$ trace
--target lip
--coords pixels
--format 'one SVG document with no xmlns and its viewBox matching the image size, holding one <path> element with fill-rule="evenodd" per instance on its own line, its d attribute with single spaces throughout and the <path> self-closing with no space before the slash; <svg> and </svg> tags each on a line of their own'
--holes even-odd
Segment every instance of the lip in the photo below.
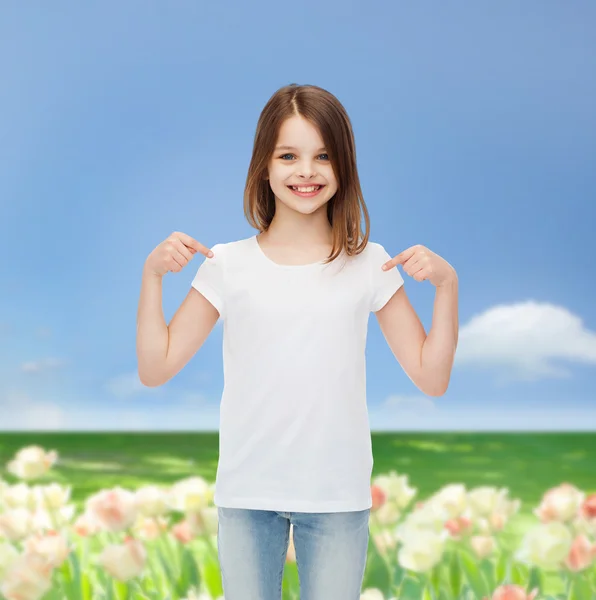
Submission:
<svg viewBox="0 0 596 600">
<path fill-rule="evenodd" d="M 296 184 L 288 184 L 288 187 L 293 187 L 291 186 L 298 187 L 304 187 L 319 186 L 323 186 L 326 184 L 313 183 L 309 183 L 307 184 L 303 183 L 300 183 Z"/>
<path fill-rule="evenodd" d="M 303 193 L 297 191 L 293 189 L 291 185 L 287 186 L 293 194 L 303 198 L 315 197 L 317 195 L 321 193 L 325 186 L 324 184 L 314 184 L 304 185 L 302 184 L 295 187 L 302 187 L 319 186 L 319 189 L 313 192 Z"/>
</svg>

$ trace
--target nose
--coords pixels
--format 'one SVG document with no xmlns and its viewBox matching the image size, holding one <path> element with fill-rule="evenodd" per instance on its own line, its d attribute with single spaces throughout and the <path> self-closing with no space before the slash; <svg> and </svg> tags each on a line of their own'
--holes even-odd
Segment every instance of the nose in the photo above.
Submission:
<svg viewBox="0 0 596 600">
<path fill-rule="evenodd" d="M 301 178 L 308 179 L 312 178 L 316 175 L 315 170 L 314 163 L 311 161 L 305 160 L 300 162 L 297 169 L 297 173 Z"/>
</svg>

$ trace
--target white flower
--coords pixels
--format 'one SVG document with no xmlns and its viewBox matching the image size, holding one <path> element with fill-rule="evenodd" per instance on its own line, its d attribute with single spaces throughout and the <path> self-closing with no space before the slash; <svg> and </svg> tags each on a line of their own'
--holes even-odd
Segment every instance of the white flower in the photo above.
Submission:
<svg viewBox="0 0 596 600">
<path fill-rule="evenodd" d="M 572 533 L 565 525 L 557 521 L 553 521 L 538 526 L 526 533 L 516 554 L 516 558 L 523 562 L 535 565 L 545 570 L 558 570 L 568 555 L 572 545 Z"/>
<path fill-rule="evenodd" d="M 371 484 L 377 486 L 385 492 L 388 502 L 393 502 L 400 510 L 406 508 L 417 492 L 417 488 L 410 487 L 408 484 L 408 475 L 399 475 L 393 470 L 386 475 L 381 475 L 374 477 Z"/>
<path fill-rule="evenodd" d="M 585 498 L 586 494 L 574 486 L 568 483 L 564 483 L 559 486 L 551 489 L 546 492 L 543 497 L 541 503 L 534 513 L 542 522 L 555 521 L 568 521 L 577 516 Z"/>
<path fill-rule="evenodd" d="M 4 579 L 6 572 L 19 555 L 18 551 L 16 549 L 12 544 L 5 542 L 0 542 L 0 582 Z"/>
<path fill-rule="evenodd" d="M 147 517 L 156 517 L 162 515 L 169 511 L 168 500 L 168 495 L 167 491 L 157 486 L 151 485 L 139 488 L 135 493 L 135 504 L 141 514 Z"/>
<path fill-rule="evenodd" d="M 374 511 L 372 511 L 370 516 L 372 521 L 382 526 L 389 526 L 395 524 L 399 519 L 401 515 L 401 512 L 396 503 L 392 501 L 387 501 Z"/>
<path fill-rule="evenodd" d="M 4 488 L 3 495 L 3 502 L 5 507 L 10 508 L 14 508 L 21 507 L 29 509 L 33 509 L 35 507 L 36 503 L 35 497 L 32 488 L 27 484 L 23 482 L 13 485 L 8 485 Z"/>
<path fill-rule="evenodd" d="M 444 524 L 447 519 L 447 513 L 443 507 L 435 503 L 425 503 L 425 504 L 407 515 L 404 521 L 396 528 L 395 533 L 398 540 L 405 542 L 410 538 L 415 537 L 421 532 L 430 532 L 435 534 L 439 534 L 445 531 Z"/>
<path fill-rule="evenodd" d="M 218 510 L 216 506 L 208 507 L 198 511 L 190 512 L 187 514 L 186 519 L 192 532 L 193 536 L 213 534 L 217 534 L 218 522 Z"/>
<path fill-rule="evenodd" d="M 145 565 L 147 557 L 147 553 L 141 541 L 130 538 L 127 538 L 123 544 L 106 546 L 100 556 L 98 562 L 112 577 L 121 581 L 127 581 L 141 574 Z"/>
<path fill-rule="evenodd" d="M 78 516 L 73 525 L 73 530 L 77 535 L 85 537 L 99 533 L 103 530 L 102 524 L 93 513 L 87 511 Z"/>
<path fill-rule="evenodd" d="M 174 510 L 186 513 L 198 511 L 209 506 L 212 500 L 213 488 L 202 478 L 198 476 L 194 476 L 179 481 L 174 484 L 169 491 L 168 496 L 168 504 Z"/>
<path fill-rule="evenodd" d="M 138 537 L 148 541 L 159 537 L 162 533 L 166 532 L 169 526 L 169 519 L 162 517 L 146 517 L 139 514 L 133 526 L 133 530 Z"/>
<path fill-rule="evenodd" d="M 67 558 L 72 548 L 68 544 L 64 536 L 59 533 L 53 532 L 44 535 L 39 533 L 34 536 L 28 538 L 24 543 L 25 550 L 29 553 L 36 553 L 44 557 L 49 565 L 53 568 L 59 567 Z"/>
<path fill-rule="evenodd" d="M 14 459 L 7 464 L 7 470 L 20 479 L 35 479 L 45 474 L 58 459 L 58 453 L 54 450 L 46 453 L 43 448 L 36 446 L 30 446 L 22 449 L 16 454 Z"/>
<path fill-rule="evenodd" d="M 476 556 L 481 559 L 487 557 L 492 554 L 495 549 L 496 545 L 495 539 L 491 536 L 472 536 L 470 539 L 470 544 Z"/>
<path fill-rule="evenodd" d="M 440 562 L 445 548 L 445 536 L 443 533 L 439 534 L 428 531 L 419 530 L 416 535 L 408 538 L 401 547 L 398 552 L 398 562 L 402 567 L 419 573 L 428 571 Z"/>
<path fill-rule="evenodd" d="M 0 534 L 12 541 L 19 541 L 30 534 L 34 530 L 31 513 L 24 507 L 12 509 L 0 514 Z"/>
<path fill-rule="evenodd" d="M 62 486 L 57 483 L 52 483 L 47 485 L 37 485 L 33 487 L 33 493 L 38 505 L 48 510 L 56 510 L 61 508 L 69 501 L 71 493 L 71 486 Z"/>
<path fill-rule="evenodd" d="M 453 519 L 462 515 L 467 507 L 467 494 L 465 485 L 461 484 L 450 484 L 442 488 L 427 501 L 441 507 L 447 515 L 447 519 L 451 518 Z"/>
<path fill-rule="evenodd" d="M 76 508 L 74 504 L 70 504 L 54 510 L 50 511 L 40 508 L 34 511 L 32 515 L 33 528 L 36 530 L 43 529 L 58 529 L 70 524 L 75 512 Z"/>
<path fill-rule="evenodd" d="M 493 486 L 482 486 L 470 490 L 467 495 L 467 502 L 473 514 L 477 517 L 487 517 L 496 510 L 502 507 L 504 498 L 508 495 L 509 491 L 507 488 L 498 489 Z"/>
<path fill-rule="evenodd" d="M 40 600 L 51 587 L 51 568 L 43 556 L 35 553 L 24 553 L 16 558 L 6 572 L 0 591 L 7 600 Z"/>
</svg>

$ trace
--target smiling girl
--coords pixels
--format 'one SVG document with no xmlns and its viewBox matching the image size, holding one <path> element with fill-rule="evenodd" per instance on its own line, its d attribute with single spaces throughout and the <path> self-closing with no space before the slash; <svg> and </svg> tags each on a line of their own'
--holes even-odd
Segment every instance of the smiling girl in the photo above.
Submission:
<svg viewBox="0 0 596 600">
<path fill-rule="evenodd" d="M 145 263 L 139 308 L 137 346 L 140 381 L 149 386 L 162 385 L 180 371 L 203 344 L 219 317 L 223 320 L 224 389 L 220 409 L 220 448 L 214 499 L 218 512 L 218 551 L 226 600 L 279 600 L 291 525 L 302 600 L 359 600 L 367 554 L 369 516 L 372 503 L 370 484 L 373 462 L 366 398 L 365 349 L 370 312 L 374 313 L 391 350 L 410 379 L 424 394 L 441 395 L 447 390 L 457 342 L 457 276 L 451 264 L 419 244 L 391 257 L 381 244 L 369 241 L 369 219 L 358 178 L 354 137 L 349 117 L 336 96 L 317 86 L 291 84 L 280 89 L 267 101 L 258 121 L 244 195 L 244 215 L 258 233 L 246 239 L 216 244 L 211 250 L 185 233 L 175 232 L 154 249 Z M 207 257 L 199 267 L 187 296 L 167 326 L 161 308 L 161 280 L 166 271 L 180 272 L 197 251 Z M 432 327 L 428 336 L 408 300 L 397 264 L 418 282 L 427 279 L 437 288 Z"/>
</svg>

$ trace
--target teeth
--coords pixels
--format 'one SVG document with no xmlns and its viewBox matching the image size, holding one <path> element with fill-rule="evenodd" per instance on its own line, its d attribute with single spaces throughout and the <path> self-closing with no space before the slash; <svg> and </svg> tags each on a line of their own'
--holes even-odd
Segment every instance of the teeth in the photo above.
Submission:
<svg viewBox="0 0 596 600">
<path fill-rule="evenodd" d="M 292 186 L 292 189 L 296 190 L 300 192 L 309 193 L 307 192 L 312 192 L 318 189 L 320 186 L 300 187 Z"/>
</svg>

